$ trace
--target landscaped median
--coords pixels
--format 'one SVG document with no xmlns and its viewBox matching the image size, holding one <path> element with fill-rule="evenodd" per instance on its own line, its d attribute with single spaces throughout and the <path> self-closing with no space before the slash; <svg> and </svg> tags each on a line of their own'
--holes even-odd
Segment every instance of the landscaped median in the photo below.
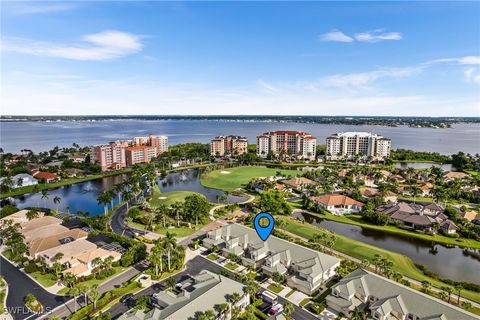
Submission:
<svg viewBox="0 0 480 320">
<path fill-rule="evenodd" d="M 441 281 L 425 276 L 420 270 L 416 268 L 411 259 L 403 255 L 380 248 L 336 234 L 337 238 L 333 247 L 337 251 L 357 259 L 373 261 L 375 254 L 383 256 L 394 262 L 393 270 L 407 277 L 421 282 L 427 280 L 434 286 L 439 288 L 443 286 L 450 287 L 449 285 Z M 306 239 L 312 239 L 314 234 L 318 234 L 326 231 L 326 230 L 296 221 L 293 218 L 276 216 L 276 219 L 283 219 L 286 223 L 284 229 L 292 234 L 299 236 Z M 480 303 L 480 293 L 472 291 L 464 290 L 462 296 L 470 300 Z"/>
<path fill-rule="evenodd" d="M 480 242 L 473 239 L 459 238 L 453 238 L 442 235 L 441 234 L 429 235 L 402 229 L 398 227 L 389 225 L 383 226 L 375 225 L 363 222 L 360 215 L 356 214 L 334 215 L 329 212 L 323 211 L 321 214 L 308 211 L 308 213 L 319 217 L 320 218 L 347 224 L 357 225 L 363 228 L 394 234 L 409 238 L 414 238 L 425 241 L 447 245 L 451 245 L 470 248 L 480 249 Z"/>
</svg>

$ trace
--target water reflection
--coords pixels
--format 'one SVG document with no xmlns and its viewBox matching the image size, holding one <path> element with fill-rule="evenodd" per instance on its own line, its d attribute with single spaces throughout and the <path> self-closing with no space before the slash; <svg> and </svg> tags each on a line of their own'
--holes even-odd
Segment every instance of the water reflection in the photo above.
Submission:
<svg viewBox="0 0 480 320">
<path fill-rule="evenodd" d="M 306 222 L 316 226 L 324 228 L 353 239 L 408 256 L 416 263 L 425 265 L 431 270 L 444 278 L 460 281 L 465 281 L 480 284 L 479 269 L 480 271 L 480 250 L 474 249 L 465 249 L 458 247 L 448 247 L 430 242 L 417 239 L 406 236 L 398 236 L 376 230 L 362 228 L 358 226 L 340 223 L 333 221 L 324 220 L 311 214 L 305 213 L 295 212 L 293 217 L 302 219 Z"/>
</svg>

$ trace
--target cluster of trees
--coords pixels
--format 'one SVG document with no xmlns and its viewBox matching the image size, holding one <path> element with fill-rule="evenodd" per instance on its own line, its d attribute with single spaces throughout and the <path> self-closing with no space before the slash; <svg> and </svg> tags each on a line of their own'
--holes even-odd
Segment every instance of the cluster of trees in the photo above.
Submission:
<svg viewBox="0 0 480 320">
<path fill-rule="evenodd" d="M 472 223 L 465 219 L 461 216 L 459 211 L 453 207 L 448 205 L 445 209 L 444 213 L 448 216 L 450 220 L 454 222 L 458 228 L 458 233 L 462 236 L 466 238 L 474 239 L 480 241 L 480 226 Z M 460 209 L 467 210 L 464 206 Z"/>
<path fill-rule="evenodd" d="M 272 214 L 285 215 L 289 215 L 292 213 L 292 209 L 290 205 L 286 201 L 283 195 L 280 191 L 276 190 L 272 190 L 270 191 L 262 192 L 257 203 L 258 209 L 262 212 L 267 212 Z"/>
<path fill-rule="evenodd" d="M 210 204 L 208 200 L 205 196 L 198 194 L 192 194 L 184 198 L 184 202 L 178 201 L 169 206 L 161 203 L 153 207 L 146 201 L 140 203 L 139 207 L 134 207 L 128 211 L 128 217 L 134 221 L 145 225 L 145 228 L 151 229 L 155 222 L 165 228 L 169 225 L 175 223 L 177 227 L 178 227 L 189 222 L 197 224 L 206 222 L 209 218 Z"/>
<path fill-rule="evenodd" d="M 391 159 L 395 160 L 404 161 L 431 161 L 441 163 L 446 163 L 452 159 L 448 156 L 435 152 L 423 152 L 415 151 L 407 149 L 397 149 L 391 151 Z"/>
<path fill-rule="evenodd" d="M 154 242 L 154 245 L 148 258 L 151 263 L 153 271 L 155 277 L 159 277 L 163 272 L 170 272 L 174 270 L 178 270 L 182 268 L 184 263 L 186 247 L 177 244 L 174 234 L 167 232 L 165 237 L 160 238 Z"/>
<path fill-rule="evenodd" d="M 180 144 L 171 146 L 170 145 L 168 150 L 157 157 L 156 162 L 159 168 L 167 169 L 171 168 L 173 163 L 181 161 L 187 161 L 190 163 L 201 163 L 205 161 L 209 161 L 211 159 L 210 152 L 208 144 L 196 143 L 188 143 L 184 144 Z"/>
</svg>

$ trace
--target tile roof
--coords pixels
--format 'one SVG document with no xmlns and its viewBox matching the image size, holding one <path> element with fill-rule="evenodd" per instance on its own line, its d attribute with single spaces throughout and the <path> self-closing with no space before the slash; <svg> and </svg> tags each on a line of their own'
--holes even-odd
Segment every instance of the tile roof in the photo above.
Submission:
<svg viewBox="0 0 480 320">
<path fill-rule="evenodd" d="M 311 197 L 311 198 L 314 202 L 321 203 L 327 206 L 348 205 L 356 205 L 362 207 L 364 206 L 364 204 L 351 198 L 344 195 L 334 194 L 330 194 L 319 197 Z"/>
</svg>

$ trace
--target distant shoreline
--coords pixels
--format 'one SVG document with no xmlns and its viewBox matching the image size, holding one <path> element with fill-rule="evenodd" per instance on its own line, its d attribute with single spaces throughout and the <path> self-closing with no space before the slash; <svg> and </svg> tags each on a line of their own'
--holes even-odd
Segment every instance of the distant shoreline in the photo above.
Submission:
<svg viewBox="0 0 480 320">
<path fill-rule="evenodd" d="M 272 115 L 260 116 L 244 115 L 236 116 L 214 115 L 205 116 L 195 115 L 174 115 L 156 116 L 150 115 L 142 116 L 138 115 L 128 116 L 112 116 L 108 115 L 106 116 L 0 116 L 0 122 L 61 122 L 65 121 L 80 122 L 129 121 L 156 121 L 167 120 L 204 121 L 246 122 L 262 122 L 295 123 L 328 124 L 359 125 L 373 125 L 394 127 L 401 126 L 407 126 L 415 128 L 450 128 L 452 124 L 465 123 L 480 123 L 480 117 L 413 117 L 373 116 L 306 116 L 302 115 L 294 116 L 278 116 Z"/>
</svg>

